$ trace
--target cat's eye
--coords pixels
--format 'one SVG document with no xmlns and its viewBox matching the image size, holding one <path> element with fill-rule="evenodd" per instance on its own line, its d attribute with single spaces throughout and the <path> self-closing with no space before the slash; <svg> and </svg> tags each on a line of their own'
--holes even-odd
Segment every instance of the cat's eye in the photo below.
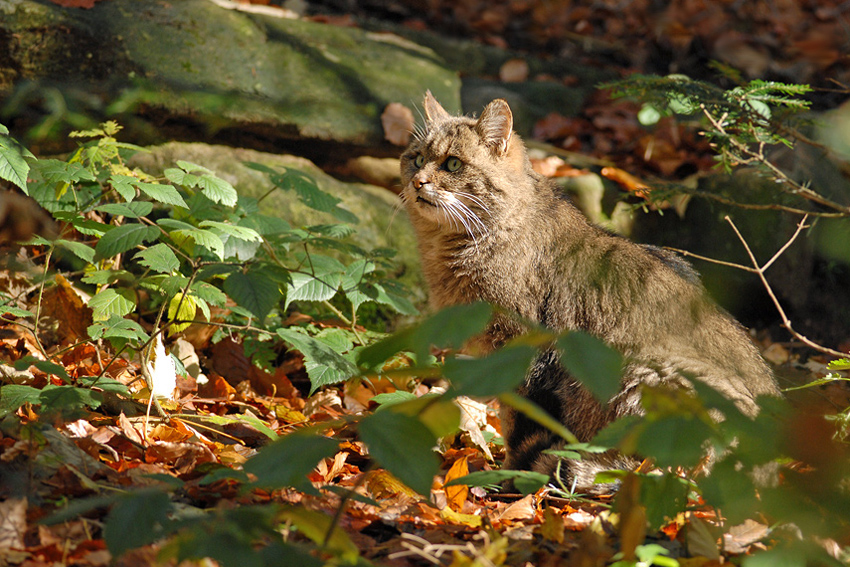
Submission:
<svg viewBox="0 0 850 567">
<path fill-rule="evenodd" d="M 414 159 L 414 163 L 417 168 L 421 168 L 424 164 L 425 163 L 425 159 L 423 155 L 422 154 L 418 154 Z"/>
<path fill-rule="evenodd" d="M 450 172 L 454 172 L 458 171 L 461 167 L 462 163 L 460 159 L 456 157 L 449 157 L 445 163 L 445 168 Z"/>
</svg>

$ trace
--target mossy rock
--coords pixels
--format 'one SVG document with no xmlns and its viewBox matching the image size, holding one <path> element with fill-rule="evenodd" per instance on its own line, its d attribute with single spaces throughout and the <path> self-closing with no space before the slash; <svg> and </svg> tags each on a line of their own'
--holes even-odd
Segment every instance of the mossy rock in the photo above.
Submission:
<svg viewBox="0 0 850 567">
<path fill-rule="evenodd" d="M 326 142 L 387 153 L 394 150 L 384 139 L 380 115 L 391 101 L 413 106 L 429 88 L 450 111 L 460 110 L 460 79 L 433 51 L 395 35 L 224 9 L 207 0 L 194 0 L 157 4 L 142 0 L 112 0 L 98 3 L 90 10 L 63 8 L 47 1 L 19 0 L 0 3 L 0 64 L 0 95 L 26 80 L 41 81 L 67 99 L 82 91 L 101 102 L 86 103 L 107 115 L 125 113 L 156 121 L 155 127 L 173 133 L 179 125 L 187 138 L 193 131 L 197 139 L 238 131 L 271 144 L 282 143 L 320 146 Z M 121 120 L 131 129 L 133 121 Z"/>
</svg>

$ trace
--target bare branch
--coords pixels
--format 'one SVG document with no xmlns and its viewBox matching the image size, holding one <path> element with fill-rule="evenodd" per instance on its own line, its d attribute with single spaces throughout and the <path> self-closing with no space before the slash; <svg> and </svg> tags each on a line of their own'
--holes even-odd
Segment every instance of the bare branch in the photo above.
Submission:
<svg viewBox="0 0 850 567">
<path fill-rule="evenodd" d="M 778 299 L 772 289 L 764 274 L 765 270 L 783 253 L 798 236 L 805 226 L 806 216 L 801 220 L 796 231 L 789 240 L 764 266 L 760 266 L 751 249 L 746 241 L 728 214 L 725 219 L 731 226 L 741 242 L 755 269 L 755 272 L 759 277 L 764 287 L 775 306 L 782 320 L 782 324 L 792 336 L 809 347 L 829 355 L 839 357 L 847 357 L 846 353 L 829 348 L 816 343 L 793 329 L 791 322 Z"/>
</svg>

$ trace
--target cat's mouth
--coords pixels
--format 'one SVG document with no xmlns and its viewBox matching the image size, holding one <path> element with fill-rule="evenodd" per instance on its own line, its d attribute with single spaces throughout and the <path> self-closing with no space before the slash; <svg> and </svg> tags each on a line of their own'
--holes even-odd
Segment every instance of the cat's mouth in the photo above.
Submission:
<svg viewBox="0 0 850 567">
<path fill-rule="evenodd" d="M 416 201 L 418 202 L 422 202 L 426 204 L 436 208 L 436 204 L 426 199 L 421 196 L 417 196 Z"/>
</svg>

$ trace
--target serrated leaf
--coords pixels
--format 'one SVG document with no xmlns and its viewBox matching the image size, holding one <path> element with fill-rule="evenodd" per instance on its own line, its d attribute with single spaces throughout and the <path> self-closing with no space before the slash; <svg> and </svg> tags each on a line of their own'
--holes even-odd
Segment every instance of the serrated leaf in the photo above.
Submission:
<svg viewBox="0 0 850 567">
<path fill-rule="evenodd" d="M 391 408 L 376 413 L 363 419 L 357 427 L 361 439 L 368 447 L 370 453 L 378 463 L 419 494 L 428 495 L 435 475 L 439 472 L 440 461 L 433 449 L 436 444 L 436 436 L 418 419 L 395 411 Z"/>
<path fill-rule="evenodd" d="M 251 270 L 246 273 L 238 272 L 232 274 L 224 281 L 224 291 L 239 305 L 246 308 L 261 321 L 265 319 L 266 315 L 277 305 L 281 298 L 280 290 L 277 282 L 263 272 L 256 270 Z"/>
<path fill-rule="evenodd" d="M 89 336 L 92 340 L 117 338 L 121 338 L 130 340 L 147 341 L 150 337 L 137 322 L 117 315 L 111 315 L 108 320 L 96 322 L 88 327 L 87 332 Z"/>
<path fill-rule="evenodd" d="M 112 314 L 122 317 L 132 312 L 135 308 L 135 296 L 131 290 L 124 288 L 117 290 L 113 288 L 107 288 L 91 298 L 88 303 L 93 312 L 92 316 L 94 321 L 101 321 L 108 320 Z"/>
<path fill-rule="evenodd" d="M 228 223 L 206 220 L 199 223 L 199 226 L 204 227 L 212 227 L 217 229 L 228 235 L 232 236 L 236 238 L 250 242 L 261 242 L 262 240 L 261 236 L 253 229 Z"/>
<path fill-rule="evenodd" d="M 160 231 L 155 227 L 146 225 L 139 223 L 130 223 L 117 226 L 105 232 L 96 245 L 95 249 L 98 258 L 109 258 L 125 252 L 137 247 L 141 244 L 155 239 L 160 235 Z"/>
<path fill-rule="evenodd" d="M 136 196 L 136 191 L 138 179 L 130 176 L 118 175 L 112 175 L 109 181 L 110 184 L 121 197 L 126 201 L 132 201 Z"/>
<path fill-rule="evenodd" d="M 285 341 L 294 347 L 305 356 L 305 367 L 311 382 L 311 394 L 322 386 L 342 382 L 357 373 L 357 369 L 355 365 L 323 343 L 305 334 L 300 333 L 294 330 L 281 328 L 277 330 L 277 334 Z"/>
<path fill-rule="evenodd" d="M 25 318 L 29 317 L 33 317 L 36 315 L 34 313 L 28 310 L 9 305 L 0 305 L 0 315 L 5 315 L 7 314 L 13 317 L 21 317 Z"/>
<path fill-rule="evenodd" d="M 25 149 L 12 138 L 4 135 L 0 135 L 0 178 L 9 181 L 19 187 L 24 193 L 28 194 L 27 183 L 27 178 L 30 168 L 22 153 Z"/>
<path fill-rule="evenodd" d="M 201 281 L 197 281 L 192 284 L 191 291 L 195 296 L 205 302 L 218 307 L 224 307 L 227 301 L 227 295 L 218 288 L 207 282 Z"/>
<path fill-rule="evenodd" d="M 104 396 L 99 392 L 70 385 L 57 386 L 49 384 L 41 390 L 39 397 L 39 402 L 44 412 L 74 410 L 89 407 L 95 409 L 101 405 Z"/>
<path fill-rule="evenodd" d="M 160 219 L 157 223 L 168 231 L 171 238 L 182 248 L 186 249 L 190 254 L 194 254 L 194 244 L 207 249 L 220 259 L 224 259 L 224 243 L 218 235 L 209 230 L 197 228 L 187 223 L 171 219 Z"/>
<path fill-rule="evenodd" d="M 136 185 L 139 189 L 151 198 L 159 202 L 173 206 L 177 206 L 188 209 L 188 206 L 174 187 L 170 185 L 140 182 L 137 182 Z"/>
<path fill-rule="evenodd" d="M 41 390 L 27 385 L 8 384 L 0 386 L 0 417 L 7 415 L 16 411 L 26 403 L 38 404 Z"/>
<path fill-rule="evenodd" d="M 335 295 L 341 279 L 341 274 L 327 274 L 318 277 L 308 274 L 297 272 L 291 273 L 291 282 L 287 285 L 286 302 L 285 309 L 291 302 L 300 300 L 313 301 L 322 301 L 330 299 Z"/>
<path fill-rule="evenodd" d="M 179 269 L 180 263 L 176 255 L 165 243 L 158 243 L 153 246 L 139 252 L 134 257 L 139 263 L 151 269 L 160 273 L 170 273 Z"/>
<path fill-rule="evenodd" d="M 81 242 L 58 239 L 55 244 L 68 250 L 81 259 L 89 263 L 94 262 L 95 253 L 95 249 Z"/>
<path fill-rule="evenodd" d="M 237 192 L 233 186 L 228 182 L 220 178 L 210 174 L 205 174 L 200 177 L 199 185 L 204 195 L 212 201 L 228 207 L 232 207 L 236 205 L 238 196 Z"/>
<path fill-rule="evenodd" d="M 153 204 L 146 201 L 136 201 L 125 203 L 111 203 L 98 206 L 95 210 L 118 216 L 123 216 L 129 218 L 137 218 L 146 216 L 152 212 L 153 208 Z"/>
<path fill-rule="evenodd" d="M 78 162 L 67 162 L 55 159 L 39 159 L 33 166 L 34 172 L 38 172 L 43 180 L 48 183 L 75 183 L 84 180 L 93 181 L 97 178 L 91 172 Z"/>
</svg>

